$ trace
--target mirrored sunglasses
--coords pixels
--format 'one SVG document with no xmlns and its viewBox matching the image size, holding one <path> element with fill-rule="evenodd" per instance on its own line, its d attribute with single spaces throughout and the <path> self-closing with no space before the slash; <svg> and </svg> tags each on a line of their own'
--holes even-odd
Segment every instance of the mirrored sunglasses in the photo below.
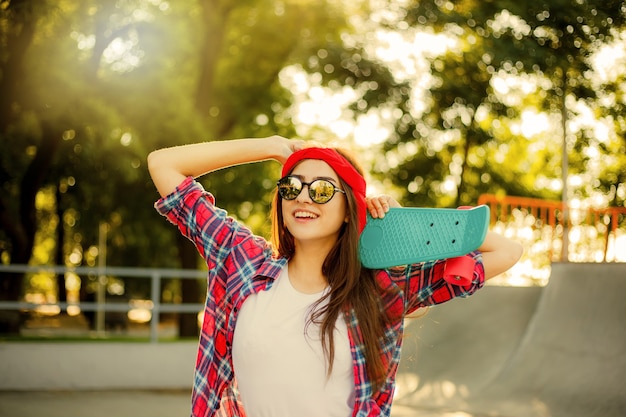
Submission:
<svg viewBox="0 0 626 417">
<path fill-rule="evenodd" d="M 301 192 L 304 186 L 308 186 L 309 197 L 310 197 L 312 201 L 318 204 L 323 204 L 329 202 L 335 194 L 337 192 L 344 193 L 346 192 L 338 188 L 328 180 L 320 179 L 315 180 L 309 183 L 303 182 L 298 176 L 287 176 L 280 179 L 277 183 L 278 193 L 283 200 L 294 200 Z"/>
</svg>

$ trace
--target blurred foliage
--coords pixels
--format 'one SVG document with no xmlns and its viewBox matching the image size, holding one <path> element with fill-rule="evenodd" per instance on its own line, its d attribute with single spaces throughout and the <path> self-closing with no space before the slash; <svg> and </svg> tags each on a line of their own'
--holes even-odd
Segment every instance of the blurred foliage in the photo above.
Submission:
<svg viewBox="0 0 626 417">
<path fill-rule="evenodd" d="M 408 204 L 452 206 L 473 203 L 478 195 L 488 192 L 558 199 L 560 191 L 548 188 L 536 178 L 560 178 L 559 151 L 564 136 L 553 130 L 540 137 L 531 138 L 512 131 L 511 127 L 520 122 L 522 109 L 532 108 L 569 121 L 575 115 L 572 103 L 583 102 L 601 113 L 597 92 L 610 87 L 593 85 L 592 55 L 602 46 L 617 40 L 624 28 L 626 9 L 624 1 L 551 1 L 533 4 L 511 1 L 482 2 L 471 0 L 457 1 L 419 0 L 410 2 L 395 19 L 386 22 L 390 30 L 421 31 L 444 34 L 456 43 L 447 52 L 430 58 L 430 66 L 434 80 L 427 97 L 428 108 L 421 118 L 410 117 L 399 121 L 394 138 L 386 143 L 385 152 L 397 155 L 402 162 L 388 171 L 384 165 L 382 171 L 402 188 L 411 191 L 404 199 Z M 577 187 L 571 197 L 586 198 L 600 188 L 617 206 L 624 203 L 624 164 L 612 163 L 598 173 L 600 177 L 615 180 L 592 180 L 589 188 Z M 589 148 L 603 148 L 589 131 L 567 131 L 567 140 L 571 174 L 589 170 Z M 494 81 L 513 77 L 548 81 L 536 83 L 536 88 L 517 106 L 510 105 L 494 88 Z M 612 141 L 614 150 L 604 147 L 602 155 L 614 159 L 616 151 L 624 150 L 624 129 L 619 124 L 619 103 L 612 101 L 607 110 L 612 114 L 619 139 Z M 448 178 L 456 187 L 441 187 L 444 178 Z"/>
<path fill-rule="evenodd" d="M 52 1 L 0 1 L 0 156 L 0 225 L 0 256 L 3 263 L 43 262 L 95 266 L 104 255 L 99 248 L 99 230 L 106 230 L 106 265 L 198 268 L 199 258 L 194 249 L 151 207 L 158 196 L 148 176 L 144 160 L 151 149 L 193 142 L 278 134 L 294 136 L 289 114 L 291 94 L 279 82 L 279 72 L 293 63 L 305 62 L 320 49 L 341 43 L 341 34 L 351 30 L 340 5 L 329 2 L 246 0 L 202 0 L 177 4 L 158 0 Z M 229 168 L 201 180 L 215 195 L 220 205 L 249 224 L 256 232 L 267 234 L 270 197 L 278 171 L 278 164 L 268 163 Z M 0 277 L 1 298 L 18 299 L 23 290 L 22 283 L 12 277 Z M 183 283 L 183 301 L 197 301 L 198 285 L 192 281 Z M 44 192 L 56 199 L 44 209 L 36 207 L 35 197 Z M 60 259 L 54 259 L 52 246 L 63 248 Z"/>
</svg>

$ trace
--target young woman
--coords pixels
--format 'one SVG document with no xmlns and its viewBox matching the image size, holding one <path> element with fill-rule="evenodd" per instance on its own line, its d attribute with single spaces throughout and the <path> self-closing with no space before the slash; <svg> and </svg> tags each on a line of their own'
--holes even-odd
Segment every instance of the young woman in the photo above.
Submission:
<svg viewBox="0 0 626 417">
<path fill-rule="evenodd" d="M 484 281 L 510 268 L 521 256 L 521 246 L 490 231 L 479 250 L 471 254 L 476 260 L 473 283 L 465 287 L 448 285 L 442 278 L 445 260 L 372 271 L 361 266 L 358 254 L 358 238 L 365 224 L 367 211 L 374 217 L 383 217 L 390 207 L 399 207 L 398 203 L 388 196 L 366 197 L 366 185 L 360 168 L 345 152 L 330 148 L 309 147 L 302 141 L 273 136 L 268 138 L 210 142 L 163 149 L 151 153 L 147 159 L 150 173 L 162 198 L 154 206 L 195 244 L 208 266 L 208 290 L 197 358 L 192 403 L 192 416 L 304 417 L 355 416 L 388 416 L 390 411 L 401 348 L 404 316 L 420 308 L 471 294 L 484 285 Z M 284 164 L 273 206 L 273 244 L 255 235 L 216 206 L 214 198 L 194 178 L 225 167 L 271 159 Z"/>
</svg>

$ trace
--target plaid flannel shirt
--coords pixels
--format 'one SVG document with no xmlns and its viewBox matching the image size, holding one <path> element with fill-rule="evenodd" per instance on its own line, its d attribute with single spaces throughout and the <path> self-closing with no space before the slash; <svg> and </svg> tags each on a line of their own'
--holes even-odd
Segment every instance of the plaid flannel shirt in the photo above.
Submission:
<svg viewBox="0 0 626 417">
<path fill-rule="evenodd" d="M 225 416 L 246 416 L 238 399 L 232 364 L 231 346 L 238 312 L 247 296 L 270 288 L 288 260 L 275 257 L 269 244 L 265 239 L 254 235 L 243 225 L 227 215 L 225 211 L 216 207 L 214 197 L 190 176 L 171 194 L 159 200 L 155 205 L 157 211 L 178 227 L 181 233 L 193 242 L 208 266 L 207 294 L 196 362 L 192 398 L 191 417 Z M 484 285 L 484 274 L 480 252 L 473 252 L 472 256 L 477 260 L 472 283 L 466 287 L 449 285 L 442 279 L 444 262 L 436 261 L 377 271 L 376 277 L 382 288 L 392 290 L 383 301 L 387 309 L 399 318 L 422 307 L 441 303 L 458 296 L 465 297 Z M 375 393 L 367 377 L 363 343 L 354 311 L 345 311 L 344 318 L 348 327 L 354 371 L 355 401 L 352 417 L 389 416 L 395 384 L 395 377 L 400 358 L 403 329 L 403 319 L 398 319 L 386 329 L 386 342 L 383 349 L 384 359 L 388 366 L 386 385 Z"/>
</svg>

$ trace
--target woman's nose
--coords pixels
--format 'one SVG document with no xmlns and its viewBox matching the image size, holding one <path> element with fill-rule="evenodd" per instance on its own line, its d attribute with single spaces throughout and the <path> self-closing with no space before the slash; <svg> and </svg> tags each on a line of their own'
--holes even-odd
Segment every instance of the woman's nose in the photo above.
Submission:
<svg viewBox="0 0 626 417">
<path fill-rule="evenodd" d="M 300 202 L 301 203 L 311 203 L 312 201 L 309 194 L 309 185 L 307 184 L 303 184 L 302 189 L 298 196 L 296 197 L 296 201 Z"/>
</svg>

